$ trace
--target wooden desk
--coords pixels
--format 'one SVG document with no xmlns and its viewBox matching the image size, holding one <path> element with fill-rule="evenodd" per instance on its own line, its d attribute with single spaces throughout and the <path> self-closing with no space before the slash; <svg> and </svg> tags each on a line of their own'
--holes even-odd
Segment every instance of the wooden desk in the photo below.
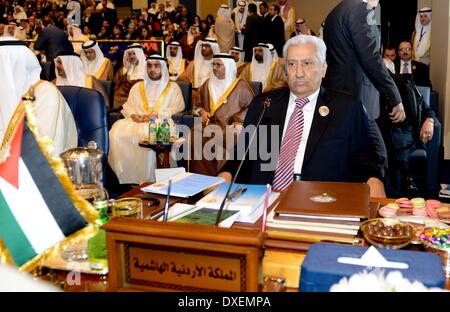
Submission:
<svg viewBox="0 0 450 312">
<path fill-rule="evenodd" d="M 302 261 L 312 243 L 282 240 L 269 238 L 265 240 L 265 248 L 266 252 L 276 254 L 296 257 Z M 91 276 L 87 277 L 82 277 L 82 285 L 72 286 L 64 285 L 64 289 L 67 291 L 103 291 L 107 289 L 105 285 L 106 281 L 104 276 Z M 144 218 L 149 218 L 162 210 L 164 206 L 165 196 L 154 194 L 151 195 L 161 200 L 159 206 L 147 206 L 144 199 Z M 235 223 L 233 227 L 241 229 L 260 229 L 261 220 L 259 220 L 254 224 Z M 147 183 L 122 195 L 121 197 L 131 197 L 142 192 L 139 188 L 148 185 Z M 377 202 L 383 205 L 393 201 L 392 199 L 378 198 L 371 198 L 371 202 Z M 171 197 L 170 206 L 178 202 L 188 203 L 189 200 Z M 450 278 L 447 278 L 445 288 L 450 290 Z M 413 246 L 411 249 L 425 251 L 419 246 Z M 299 289 L 293 288 L 288 288 L 287 291 L 296 291 Z M 191 202 L 203 197 L 200 195 L 196 198 L 192 199 Z M 268 289 L 268 285 L 264 285 L 262 290 Z M 296 264 L 299 269 L 300 264 Z"/>
</svg>

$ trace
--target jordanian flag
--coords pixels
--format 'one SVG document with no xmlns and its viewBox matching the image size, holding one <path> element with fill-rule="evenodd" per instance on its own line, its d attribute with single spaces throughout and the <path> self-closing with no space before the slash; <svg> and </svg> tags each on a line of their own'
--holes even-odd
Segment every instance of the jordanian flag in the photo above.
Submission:
<svg viewBox="0 0 450 312">
<path fill-rule="evenodd" d="M 66 237 L 87 225 L 86 221 L 80 214 L 60 183 L 48 161 L 40 149 L 35 138 L 23 119 L 16 129 L 12 139 L 9 157 L 0 166 L 0 237 L 17 266 L 21 266 L 49 248 L 61 241 Z"/>
</svg>

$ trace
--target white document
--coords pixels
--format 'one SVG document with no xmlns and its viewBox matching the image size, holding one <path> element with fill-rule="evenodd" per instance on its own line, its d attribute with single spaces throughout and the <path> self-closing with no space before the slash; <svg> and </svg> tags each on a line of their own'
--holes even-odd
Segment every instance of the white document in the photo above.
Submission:
<svg viewBox="0 0 450 312">
<path fill-rule="evenodd" d="M 180 173 L 170 178 L 172 181 L 170 196 L 179 197 L 185 198 L 193 196 L 207 189 L 220 184 L 225 181 L 223 178 L 215 177 L 192 173 L 184 172 L 186 173 Z M 169 179 L 161 181 L 142 188 L 142 191 L 156 194 L 167 195 L 168 189 Z"/>
<path fill-rule="evenodd" d="M 263 202 L 250 214 L 245 214 L 241 213 L 236 221 L 238 222 L 245 223 L 250 223 L 252 224 L 256 222 L 263 215 L 264 211 L 264 202 Z M 275 192 L 271 192 L 273 193 L 269 196 L 268 205 L 268 207 L 270 207 L 280 195 L 280 193 Z"/>
<path fill-rule="evenodd" d="M 155 179 L 157 183 L 162 181 L 167 180 L 178 174 L 186 172 L 184 167 L 180 167 L 178 168 L 173 168 L 159 169 L 155 169 Z"/>
</svg>

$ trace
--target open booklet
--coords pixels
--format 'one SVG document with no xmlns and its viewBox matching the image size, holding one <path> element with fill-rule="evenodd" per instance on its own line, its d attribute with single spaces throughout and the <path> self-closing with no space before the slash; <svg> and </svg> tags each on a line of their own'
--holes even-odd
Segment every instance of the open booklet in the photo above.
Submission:
<svg viewBox="0 0 450 312">
<path fill-rule="evenodd" d="M 261 185 L 239 184 L 234 184 L 231 189 L 229 197 L 233 197 L 226 203 L 226 208 L 229 210 L 239 210 L 243 214 L 249 215 L 253 213 L 264 200 L 264 196 L 266 191 L 266 185 Z M 208 208 L 219 209 L 221 204 L 224 199 L 230 183 L 224 183 L 208 194 L 197 202 L 197 205 L 203 207 Z M 236 193 L 236 197 L 232 195 Z"/>
<path fill-rule="evenodd" d="M 169 209 L 168 218 L 169 223 L 173 221 L 178 222 L 200 224 L 215 225 L 215 223 L 219 207 L 213 208 L 202 207 L 201 205 L 193 205 L 177 203 Z M 219 225 L 222 227 L 231 227 L 234 222 L 248 223 L 252 224 L 258 221 L 264 213 L 264 202 L 261 202 L 251 214 L 242 213 L 240 210 L 229 209 L 226 205 L 222 213 L 222 220 Z M 279 196 L 278 192 L 272 192 L 269 197 L 268 204 L 269 207 L 276 201 Z M 162 221 L 163 217 L 162 216 L 157 220 Z"/>
<path fill-rule="evenodd" d="M 222 178 L 204 175 L 186 172 L 182 172 L 171 177 L 172 182 L 170 195 L 176 197 L 180 197 L 184 198 L 191 197 L 209 188 L 217 185 L 226 181 Z M 159 194 L 163 195 L 167 195 L 169 180 L 168 178 L 164 180 L 147 186 L 141 189 L 145 192 Z"/>
<path fill-rule="evenodd" d="M 216 220 L 218 212 L 217 209 L 206 208 L 194 205 L 182 204 L 178 203 L 169 208 L 168 221 L 170 222 L 187 223 L 192 224 L 211 225 L 215 225 Z M 221 221 L 219 224 L 220 227 L 230 228 L 239 216 L 239 211 L 224 210 L 222 214 Z M 159 221 L 162 221 L 163 217 L 159 217 Z"/>
</svg>

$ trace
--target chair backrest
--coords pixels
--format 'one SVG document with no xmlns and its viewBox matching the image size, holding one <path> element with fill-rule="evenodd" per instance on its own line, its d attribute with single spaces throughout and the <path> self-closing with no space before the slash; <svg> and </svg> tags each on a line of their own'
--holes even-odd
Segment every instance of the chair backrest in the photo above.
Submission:
<svg viewBox="0 0 450 312">
<path fill-rule="evenodd" d="M 417 88 L 422 95 L 423 98 L 426 106 L 428 109 L 430 106 L 430 98 L 431 92 L 430 87 L 421 86 L 417 86 Z"/>
<path fill-rule="evenodd" d="M 251 81 L 249 83 L 255 95 L 256 96 L 260 94 L 261 92 L 262 94 L 262 88 L 263 86 L 261 82 Z"/>
<path fill-rule="evenodd" d="M 85 147 L 91 141 L 95 141 L 99 149 L 101 149 L 104 153 L 104 164 L 108 157 L 109 147 L 109 139 L 106 107 L 104 97 L 96 90 L 72 86 L 58 86 L 59 89 L 70 107 L 76 123 L 78 135 L 78 147 Z"/>
<path fill-rule="evenodd" d="M 185 110 L 183 111 L 191 111 L 192 109 L 192 84 L 189 82 L 180 81 L 176 81 L 181 90 L 185 104 Z"/>
<path fill-rule="evenodd" d="M 109 102 L 112 108 L 114 101 L 114 89 L 115 85 L 113 81 L 101 80 L 99 80 L 105 89 L 109 98 Z"/>
</svg>

